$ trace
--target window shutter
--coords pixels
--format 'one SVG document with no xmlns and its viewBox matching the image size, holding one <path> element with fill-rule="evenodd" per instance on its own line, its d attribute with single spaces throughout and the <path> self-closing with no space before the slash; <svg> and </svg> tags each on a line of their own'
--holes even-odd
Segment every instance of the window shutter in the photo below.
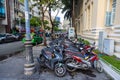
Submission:
<svg viewBox="0 0 120 80">
<path fill-rule="evenodd" d="M 106 20 L 105 24 L 106 26 L 110 26 L 111 24 L 110 25 L 111 19 L 111 12 L 106 12 L 106 18 L 105 22 Z"/>
<path fill-rule="evenodd" d="M 112 9 L 111 16 L 111 20 L 110 24 L 113 25 L 115 17 L 116 5 L 116 0 L 113 0 Z"/>
</svg>

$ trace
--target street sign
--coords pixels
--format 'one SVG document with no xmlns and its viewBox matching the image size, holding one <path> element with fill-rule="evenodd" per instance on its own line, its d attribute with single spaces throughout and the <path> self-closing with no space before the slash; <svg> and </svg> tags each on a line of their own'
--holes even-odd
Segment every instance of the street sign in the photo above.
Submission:
<svg viewBox="0 0 120 80">
<path fill-rule="evenodd" d="M 71 26 L 68 30 L 68 38 L 70 39 L 75 37 L 75 29 L 72 27 Z"/>
</svg>

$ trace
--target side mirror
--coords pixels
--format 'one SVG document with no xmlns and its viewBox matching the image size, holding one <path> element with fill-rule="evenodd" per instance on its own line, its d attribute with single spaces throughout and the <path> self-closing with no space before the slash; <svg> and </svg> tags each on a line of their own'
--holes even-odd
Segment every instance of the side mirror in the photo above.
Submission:
<svg viewBox="0 0 120 80">
<path fill-rule="evenodd" d="M 50 48 L 49 44 L 48 46 L 47 44 L 47 48 Z"/>
</svg>

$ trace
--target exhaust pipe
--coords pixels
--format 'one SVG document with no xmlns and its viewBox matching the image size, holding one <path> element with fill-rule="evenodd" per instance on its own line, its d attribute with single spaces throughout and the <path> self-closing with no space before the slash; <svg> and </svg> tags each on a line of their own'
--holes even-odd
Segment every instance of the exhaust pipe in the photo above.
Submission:
<svg viewBox="0 0 120 80">
<path fill-rule="evenodd" d="M 68 63 L 67 66 L 78 69 L 82 69 L 86 70 L 89 69 L 89 65 L 84 63 L 80 65 L 78 65 L 74 63 Z"/>
<path fill-rule="evenodd" d="M 67 63 L 67 66 L 75 68 L 80 68 L 80 66 L 75 64 L 76 63 Z"/>
</svg>

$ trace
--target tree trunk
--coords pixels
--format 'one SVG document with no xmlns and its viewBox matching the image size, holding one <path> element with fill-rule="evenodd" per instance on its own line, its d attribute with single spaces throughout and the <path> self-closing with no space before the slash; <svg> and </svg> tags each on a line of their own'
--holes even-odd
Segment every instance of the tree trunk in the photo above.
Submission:
<svg viewBox="0 0 120 80">
<path fill-rule="evenodd" d="M 49 8 L 49 14 L 50 20 L 52 27 L 51 33 L 53 34 L 54 24 L 52 20 L 51 12 L 51 8 Z"/>
<path fill-rule="evenodd" d="M 75 23 L 75 0 L 73 0 L 73 4 L 72 15 L 72 27 L 74 27 L 75 29 L 75 38 L 77 38 L 77 32 L 76 28 Z"/>
<path fill-rule="evenodd" d="M 45 31 L 44 18 L 44 12 L 42 7 L 42 29 L 44 30 L 43 33 L 44 46 L 47 46 L 46 40 Z"/>
</svg>

